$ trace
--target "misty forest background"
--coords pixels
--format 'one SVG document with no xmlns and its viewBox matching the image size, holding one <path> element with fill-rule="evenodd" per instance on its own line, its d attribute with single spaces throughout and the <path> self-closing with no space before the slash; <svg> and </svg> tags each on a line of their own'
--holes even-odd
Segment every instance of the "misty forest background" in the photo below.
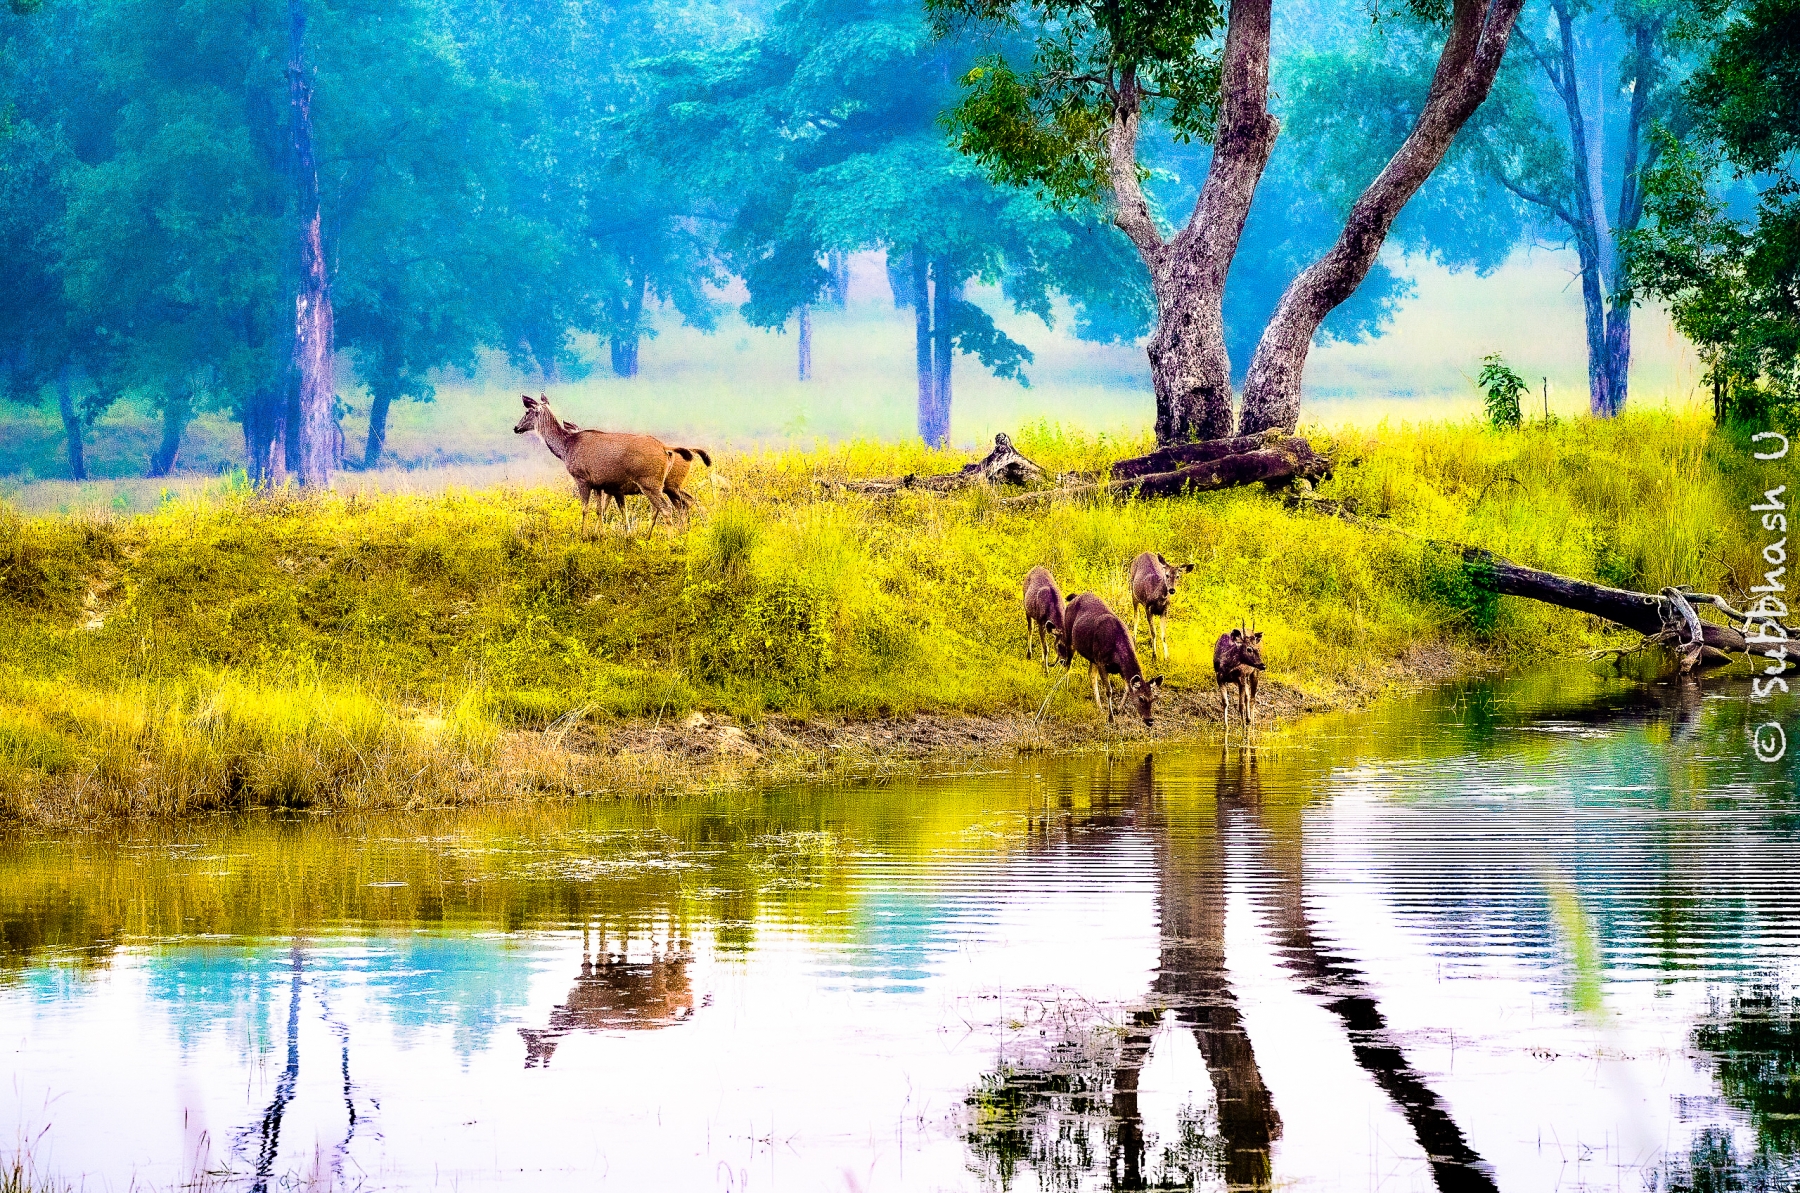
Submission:
<svg viewBox="0 0 1800 1193">
<path fill-rule="evenodd" d="M 521 389 L 549 391 L 565 418 L 715 447 L 918 434 L 922 402 L 947 407 L 956 444 L 1037 423 L 1140 436 L 1154 414 L 1143 344 L 1155 316 L 1143 265 L 1104 214 L 998 185 L 951 146 L 943 116 L 981 56 L 1011 50 L 1006 30 L 936 39 L 917 0 L 653 0 L 606 5 L 517 0 L 15 0 L 0 15 L 0 393 L 0 490 L 28 509 L 143 505 L 180 475 L 210 478 L 250 465 L 260 420 L 287 398 L 304 211 L 291 124 L 297 86 L 310 102 L 320 235 L 335 311 L 337 456 L 350 471 L 438 466 L 444 479 L 522 478 L 560 471 L 535 443 L 511 435 Z M 1531 0 L 1494 91 L 1400 220 L 1373 274 L 1326 322 L 1304 378 L 1309 423 L 1476 416 L 1481 357 L 1497 352 L 1531 384 L 1527 412 L 1586 413 L 1594 375 L 1627 376 L 1629 407 L 1710 402 L 1708 365 L 1653 302 L 1633 307 L 1621 251 L 1645 217 L 1638 175 L 1692 135 L 1683 91 L 1705 49 L 1675 4 Z M 1345 210 L 1410 128 L 1435 62 L 1431 21 L 1353 0 L 1277 5 L 1272 106 L 1283 125 L 1226 288 L 1227 339 L 1238 378 L 1282 289 L 1335 239 Z M 1158 217 L 1184 219 L 1207 168 L 1209 147 L 1148 125 L 1141 151 Z M 1722 210 L 1755 205 L 1756 179 L 1720 170 L 1705 179 Z"/>
</svg>

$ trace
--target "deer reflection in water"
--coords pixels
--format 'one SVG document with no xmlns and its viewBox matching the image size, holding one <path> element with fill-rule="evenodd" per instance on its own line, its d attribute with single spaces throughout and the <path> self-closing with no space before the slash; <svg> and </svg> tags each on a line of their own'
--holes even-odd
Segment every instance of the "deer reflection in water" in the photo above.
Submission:
<svg viewBox="0 0 1800 1193">
<path fill-rule="evenodd" d="M 551 1010 L 548 1024 L 541 1028 L 519 1028 L 526 1045 L 525 1068 L 547 1067 L 559 1041 L 572 1031 L 654 1030 L 686 1022 L 693 1015 L 696 1003 L 688 968 L 692 958 L 687 941 L 666 940 L 660 949 L 653 944 L 648 960 L 629 959 L 629 940 L 622 942 L 619 954 L 611 954 L 603 937 L 598 961 L 589 955 L 584 931 L 584 948 L 580 971 L 566 1000 Z"/>
</svg>

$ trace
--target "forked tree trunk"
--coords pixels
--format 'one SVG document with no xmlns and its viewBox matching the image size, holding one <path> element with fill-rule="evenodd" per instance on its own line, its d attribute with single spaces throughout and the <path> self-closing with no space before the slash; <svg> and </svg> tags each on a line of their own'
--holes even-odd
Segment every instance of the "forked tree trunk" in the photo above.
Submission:
<svg viewBox="0 0 1800 1193">
<path fill-rule="evenodd" d="M 1302 373 L 1313 336 L 1326 316 L 1353 293 L 1371 268 L 1399 211 L 1438 166 L 1460 128 L 1486 98 L 1502 61 L 1522 0 L 1453 0 L 1451 25 L 1427 98 L 1405 141 L 1354 204 L 1336 244 L 1287 287 L 1255 351 L 1246 378 L 1239 433 L 1250 434 L 1271 428 L 1294 431 L 1299 419 Z"/>
<path fill-rule="evenodd" d="M 65 431 L 66 447 L 72 479 L 79 481 L 88 480 L 83 441 L 83 422 L 73 399 L 68 365 L 64 365 L 58 372 L 57 391 L 59 412 Z"/>
<path fill-rule="evenodd" d="M 802 303 L 798 309 L 797 318 L 798 359 L 797 363 L 798 380 L 803 381 L 810 380 L 812 371 L 812 327 L 809 304 Z"/>
<path fill-rule="evenodd" d="M 328 485 L 335 462 L 334 441 L 333 309 L 322 238 L 320 200 L 310 108 L 311 89 L 306 79 L 305 50 L 305 13 L 303 0 L 289 0 L 290 56 L 288 66 L 300 227 L 300 266 L 293 360 L 296 385 L 295 420 L 293 424 L 293 465 L 302 484 L 313 489 Z"/>
<path fill-rule="evenodd" d="M 1114 222 L 1128 235 L 1148 267 L 1157 302 L 1157 327 L 1147 348 L 1157 402 L 1156 435 L 1160 444 L 1229 437 L 1233 424 L 1231 373 L 1222 312 L 1223 289 L 1256 188 L 1276 141 L 1279 123 L 1267 112 L 1271 0 L 1232 0 L 1222 67 L 1220 112 L 1212 163 L 1186 227 L 1165 243 L 1151 216 L 1138 180 L 1136 148 L 1141 100 L 1135 73 L 1125 71 L 1107 142 Z"/>
</svg>

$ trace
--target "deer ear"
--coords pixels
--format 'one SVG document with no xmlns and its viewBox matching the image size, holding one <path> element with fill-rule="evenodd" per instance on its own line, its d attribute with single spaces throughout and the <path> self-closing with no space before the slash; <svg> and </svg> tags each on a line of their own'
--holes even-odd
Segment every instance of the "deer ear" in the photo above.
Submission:
<svg viewBox="0 0 1800 1193">
<path fill-rule="evenodd" d="M 1194 570 L 1196 565 L 1191 561 L 1180 566 L 1179 570 L 1184 573 L 1190 573 Z"/>
<path fill-rule="evenodd" d="M 1157 676 L 1148 681 L 1149 688 L 1160 690 L 1163 680 L 1163 676 Z"/>
<path fill-rule="evenodd" d="M 528 409 L 534 407 L 536 400 L 526 393 L 521 395 L 523 404 Z"/>
<path fill-rule="evenodd" d="M 1234 641 L 1241 641 L 1243 636 L 1241 630 L 1237 628 L 1233 628 L 1230 632 L 1230 638 Z"/>
<path fill-rule="evenodd" d="M 1263 632 L 1259 631 L 1251 634 L 1251 639 L 1253 642 L 1260 643 L 1263 638 Z"/>
</svg>

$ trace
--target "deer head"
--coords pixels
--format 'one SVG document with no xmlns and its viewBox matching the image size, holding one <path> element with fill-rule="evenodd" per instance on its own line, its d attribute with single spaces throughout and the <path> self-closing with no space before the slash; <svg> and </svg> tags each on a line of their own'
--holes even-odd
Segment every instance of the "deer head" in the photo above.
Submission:
<svg viewBox="0 0 1800 1193">
<path fill-rule="evenodd" d="M 524 407 L 524 414 L 515 425 L 514 430 L 515 434 L 522 434 L 536 430 L 538 420 L 542 409 L 538 400 L 527 394 L 521 394 Z"/>
<path fill-rule="evenodd" d="M 1153 705 L 1160 693 L 1162 676 L 1148 679 L 1139 674 L 1131 680 L 1128 686 L 1127 695 L 1134 703 L 1138 713 L 1147 727 L 1153 726 Z"/>
</svg>

